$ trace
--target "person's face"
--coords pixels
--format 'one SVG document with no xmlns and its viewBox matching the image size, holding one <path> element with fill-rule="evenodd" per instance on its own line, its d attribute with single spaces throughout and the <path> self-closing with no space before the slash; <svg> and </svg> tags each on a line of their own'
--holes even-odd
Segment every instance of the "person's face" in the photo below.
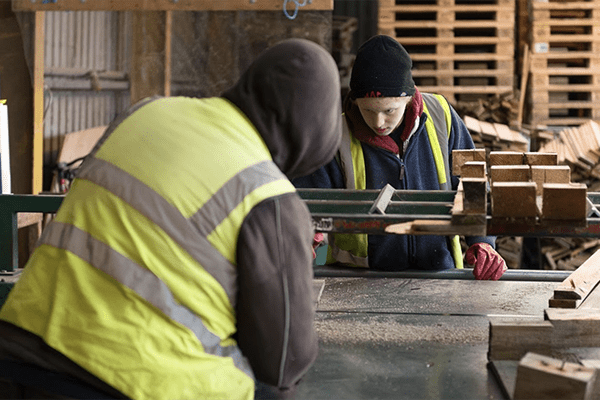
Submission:
<svg viewBox="0 0 600 400">
<path fill-rule="evenodd" d="M 379 136 L 386 136 L 393 132 L 401 123 L 405 114 L 406 108 L 412 97 L 381 97 L 377 98 L 360 98 L 356 99 L 356 103 L 366 124 Z"/>
</svg>

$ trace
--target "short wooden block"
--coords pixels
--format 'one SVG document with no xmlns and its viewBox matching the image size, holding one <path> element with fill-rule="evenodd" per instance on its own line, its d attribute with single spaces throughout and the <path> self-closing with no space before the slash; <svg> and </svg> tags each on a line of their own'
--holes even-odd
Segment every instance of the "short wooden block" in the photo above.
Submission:
<svg viewBox="0 0 600 400">
<path fill-rule="evenodd" d="M 490 175 L 492 182 L 528 182 L 530 179 L 530 167 L 526 165 L 496 165 L 490 167 Z"/>
<path fill-rule="evenodd" d="M 490 167 L 496 165 L 523 165 L 524 161 L 524 153 L 520 152 L 508 151 L 494 151 L 490 153 L 489 161 Z"/>
<path fill-rule="evenodd" d="M 461 176 L 462 172 L 461 171 L 463 165 L 467 162 L 471 161 L 475 161 L 486 162 L 486 149 L 463 149 L 461 150 L 452 150 L 452 174 L 456 176 Z"/>
<path fill-rule="evenodd" d="M 486 166 L 487 166 L 486 162 L 478 161 L 468 161 L 463 164 L 461 170 L 461 178 L 486 178 L 487 176 Z"/>
<path fill-rule="evenodd" d="M 543 183 L 542 218 L 550 220 L 586 220 L 587 214 L 587 188 L 585 184 L 577 183 Z"/>
<path fill-rule="evenodd" d="M 551 153 L 529 152 L 524 153 L 525 160 L 525 164 L 532 166 L 535 165 L 540 165 L 553 166 L 558 165 L 558 153 Z"/>
<path fill-rule="evenodd" d="M 528 218 L 537 216 L 536 195 L 536 185 L 532 182 L 492 182 L 491 195 L 492 216 L 497 217 L 501 217 Z"/>
<path fill-rule="evenodd" d="M 513 400 L 547 399 L 545 400 L 573 399 L 590 400 L 596 377 L 596 370 L 577 364 L 560 360 L 530 352 L 528 352 L 521 360 L 517 369 L 517 375 Z"/>
<path fill-rule="evenodd" d="M 546 166 L 535 165 L 531 167 L 531 180 L 537 184 L 537 195 L 542 195 L 544 183 L 570 183 L 571 173 L 570 167 L 566 165 Z"/>
<path fill-rule="evenodd" d="M 487 178 L 461 178 L 463 193 L 463 212 L 466 213 L 487 214 Z"/>
</svg>

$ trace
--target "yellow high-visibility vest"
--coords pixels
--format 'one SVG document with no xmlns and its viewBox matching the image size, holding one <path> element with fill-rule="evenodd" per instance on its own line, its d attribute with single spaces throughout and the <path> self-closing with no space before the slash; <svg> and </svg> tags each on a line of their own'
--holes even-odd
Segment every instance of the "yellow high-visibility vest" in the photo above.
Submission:
<svg viewBox="0 0 600 400">
<path fill-rule="evenodd" d="M 55 219 L 46 229 L 40 245 L 32 255 L 19 282 L 12 290 L 0 313 L 0 318 L 40 336 L 46 343 L 127 396 L 137 399 L 251 399 L 254 395 L 254 377 L 248 362 L 241 353 L 233 337 L 236 330 L 235 303 L 237 295 L 236 244 L 242 222 L 255 205 L 268 198 L 295 191 L 294 187 L 273 162 L 264 141 L 251 123 L 234 105 L 222 98 L 200 99 L 171 97 L 150 101 L 114 126 L 110 126 L 91 156 L 85 160 Z"/>
</svg>

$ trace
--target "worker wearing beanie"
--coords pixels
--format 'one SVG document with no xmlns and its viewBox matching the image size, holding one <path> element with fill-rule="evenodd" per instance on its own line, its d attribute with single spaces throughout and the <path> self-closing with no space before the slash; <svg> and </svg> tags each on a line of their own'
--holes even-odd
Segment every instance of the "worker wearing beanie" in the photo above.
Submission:
<svg viewBox="0 0 600 400">
<path fill-rule="evenodd" d="M 349 93 L 343 103 L 345 128 L 342 143 L 335 159 L 312 174 L 292 181 L 297 188 L 381 189 L 389 184 L 398 190 L 457 190 L 459 178 L 451 175 L 451 152 L 456 149 L 474 149 L 474 143 L 465 125 L 450 104 L 440 95 L 421 93 L 415 85 L 411 75 L 412 60 L 402 45 L 389 36 L 377 35 L 365 42 L 358 50 L 351 76 Z M 341 264 L 383 270 L 440 270 L 463 267 L 463 258 L 458 237 L 423 235 L 395 235 L 329 234 L 328 239 L 327 264 Z M 495 250 L 495 237 L 465 237 L 469 249 L 464 258 L 472 266 L 475 278 L 481 280 L 498 280 L 507 268 L 505 262 Z"/>
</svg>

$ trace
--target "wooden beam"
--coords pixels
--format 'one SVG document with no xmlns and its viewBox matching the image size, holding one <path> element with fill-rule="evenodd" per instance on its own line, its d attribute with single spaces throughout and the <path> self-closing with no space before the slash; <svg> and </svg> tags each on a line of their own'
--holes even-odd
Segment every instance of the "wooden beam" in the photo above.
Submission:
<svg viewBox="0 0 600 400">
<path fill-rule="evenodd" d="M 161 0 L 92 0 L 88 1 L 76 0 L 59 0 L 55 2 L 44 2 L 40 0 L 12 0 L 13 11 L 124 11 L 128 10 L 141 11 L 165 11 L 169 10 L 194 11 L 270 11 L 283 10 L 284 1 L 280 0 Z M 333 0 L 313 0 L 300 7 L 300 10 L 312 11 L 321 10 L 333 10 Z M 288 12 L 293 12 L 296 3 L 290 1 L 288 5 Z"/>
<path fill-rule="evenodd" d="M 32 194 L 39 194 L 43 189 L 43 144 L 44 128 L 43 124 L 44 114 L 44 47 L 45 13 L 42 11 L 37 11 L 35 17 L 33 75 L 33 107 L 34 111 L 33 128 L 33 158 L 32 162 L 33 166 L 32 177 Z"/>
<path fill-rule="evenodd" d="M 171 55 L 171 12 L 155 11 L 144 11 L 132 13 L 132 59 L 130 71 L 130 79 L 131 103 L 133 104 L 144 98 L 157 95 L 166 96 L 170 95 Z"/>
<path fill-rule="evenodd" d="M 528 182 L 530 179 L 530 167 L 526 165 L 495 165 L 490 167 L 490 177 L 493 182 Z"/>
<path fill-rule="evenodd" d="M 575 220 L 585 222 L 587 217 L 587 188 L 585 184 L 579 183 L 543 183 L 542 219 L 551 220 Z"/>
<path fill-rule="evenodd" d="M 490 166 L 499 165 L 522 165 L 524 161 L 524 153 L 520 152 L 508 151 L 492 151 L 489 155 L 489 162 Z"/>
<path fill-rule="evenodd" d="M 452 150 L 452 174 L 458 176 L 462 175 L 461 169 L 463 164 L 467 162 L 473 161 L 482 162 L 486 162 L 486 149 L 470 149 L 466 150 Z"/>
<path fill-rule="evenodd" d="M 535 219 L 537 216 L 536 191 L 536 186 L 534 182 L 493 182 L 491 192 L 492 217 L 509 218 L 530 218 Z"/>
</svg>

